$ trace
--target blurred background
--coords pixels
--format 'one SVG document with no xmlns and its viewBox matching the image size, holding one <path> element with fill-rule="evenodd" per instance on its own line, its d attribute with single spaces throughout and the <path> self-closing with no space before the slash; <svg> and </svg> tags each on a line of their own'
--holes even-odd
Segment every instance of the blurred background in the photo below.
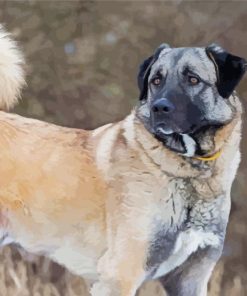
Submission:
<svg viewBox="0 0 247 296">
<path fill-rule="evenodd" d="M 144 58 L 150 55 L 160 43 L 165 42 L 175 47 L 188 46 L 205 46 L 215 41 L 235 54 L 247 58 L 247 1 L 186 1 L 180 0 L 171 2 L 121 1 L 33 1 L 2 1 L 0 3 L 0 21 L 17 39 L 25 54 L 27 62 L 27 87 L 24 91 L 21 102 L 14 111 L 23 115 L 70 127 L 91 129 L 106 123 L 121 119 L 128 114 L 137 101 L 138 91 L 136 84 L 136 74 L 139 65 Z M 44 258 L 25 253 L 20 247 L 5 247 L 0 254 L 0 296 L 63 296 L 87 296 L 86 284 L 82 279 L 72 275 L 56 264 Z M 246 183 L 247 171 L 247 152 L 246 121 L 245 119 L 242 146 L 243 157 L 240 169 L 232 190 L 232 209 L 223 256 L 214 272 L 210 285 L 210 296 L 238 296 L 247 295 L 247 224 L 247 187 Z M 137 296 L 164 295 L 157 283 L 148 283 L 141 290 Z M 247 75 L 238 89 L 243 104 L 247 105 Z"/>
</svg>

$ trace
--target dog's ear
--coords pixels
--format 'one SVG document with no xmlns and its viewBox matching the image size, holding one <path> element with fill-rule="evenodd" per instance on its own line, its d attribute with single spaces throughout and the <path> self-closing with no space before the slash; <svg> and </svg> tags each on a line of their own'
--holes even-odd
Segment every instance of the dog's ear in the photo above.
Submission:
<svg viewBox="0 0 247 296">
<path fill-rule="evenodd" d="M 158 47 L 153 55 L 144 60 L 144 61 L 140 66 L 138 76 L 138 84 L 140 91 L 140 100 L 142 100 L 146 99 L 148 88 L 148 79 L 151 69 L 152 66 L 158 58 L 161 51 L 166 48 L 170 48 L 171 47 L 167 44 L 163 43 Z"/>
<path fill-rule="evenodd" d="M 215 65 L 217 77 L 217 87 L 220 95 L 224 98 L 228 98 L 232 93 L 237 85 L 240 81 L 244 74 L 246 70 L 247 65 L 246 60 L 240 57 L 232 55 L 219 46 L 215 44 L 210 44 L 206 49 L 206 53 Z"/>
</svg>

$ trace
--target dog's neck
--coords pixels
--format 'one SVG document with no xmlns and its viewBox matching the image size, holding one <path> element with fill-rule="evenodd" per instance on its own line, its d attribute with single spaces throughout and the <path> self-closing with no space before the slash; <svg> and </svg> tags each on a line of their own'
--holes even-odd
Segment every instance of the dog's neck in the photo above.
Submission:
<svg viewBox="0 0 247 296">
<path fill-rule="evenodd" d="M 141 154 L 144 150 L 147 156 L 153 163 L 161 168 L 163 172 L 169 175 L 179 177 L 204 178 L 208 176 L 211 176 L 219 165 L 223 168 L 228 166 L 235 155 L 239 150 L 241 127 L 241 114 L 236 115 L 232 121 L 217 131 L 214 138 L 215 145 L 214 146 L 214 150 L 210 152 L 213 154 L 220 150 L 221 152 L 218 158 L 214 159 L 211 161 L 205 161 L 191 157 L 186 157 L 175 152 L 166 147 L 149 132 L 144 126 L 133 111 L 130 116 L 127 117 L 125 121 L 128 126 L 132 125 L 130 130 L 134 131 L 131 134 L 127 132 L 126 137 L 129 142 L 133 143 L 133 147 L 138 149 L 139 144 Z"/>
</svg>

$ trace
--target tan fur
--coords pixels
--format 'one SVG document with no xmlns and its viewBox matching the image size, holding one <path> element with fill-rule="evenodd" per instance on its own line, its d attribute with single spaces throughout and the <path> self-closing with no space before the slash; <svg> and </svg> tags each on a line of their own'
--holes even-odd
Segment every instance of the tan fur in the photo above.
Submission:
<svg viewBox="0 0 247 296">
<path fill-rule="evenodd" d="M 168 150 L 148 132 L 137 118 L 134 110 L 124 121 L 103 127 L 95 131 L 86 131 L 61 127 L 16 115 L 0 112 L 0 200 L 1 212 L 0 219 L 1 233 L 6 233 L 27 250 L 35 253 L 40 252 L 62 264 L 75 273 L 97 281 L 92 288 L 92 296 L 134 296 L 138 288 L 147 277 L 145 262 L 148 252 L 150 236 L 154 231 L 154 219 L 169 219 L 169 198 L 175 189 L 171 185 L 174 177 L 191 178 L 193 186 L 199 198 L 209 200 L 225 191 L 229 197 L 230 188 L 239 160 L 239 145 L 241 129 L 240 109 L 235 119 L 217 133 L 215 139 L 217 143 L 216 147 L 222 149 L 222 154 L 217 160 L 202 167 L 199 160 L 183 157 Z M 20 60 L 14 49 L 14 57 L 7 65 L 12 73 L 10 79 L 2 74 L 7 79 L 4 91 L 0 80 L 0 106 L 7 107 L 13 104 L 23 81 L 22 70 L 17 65 Z M 229 201 L 225 202 L 226 216 L 229 211 Z M 180 218 L 179 213 L 173 216 L 175 224 Z M 2 37 L 8 44 L 9 39 L 0 36 L 0 49 Z M 12 55 L 11 50 L 5 54 Z"/>
<path fill-rule="evenodd" d="M 227 131 L 228 140 L 222 147 L 222 154 L 218 160 L 212 164 L 215 168 L 212 174 L 204 177 L 196 168 L 191 168 L 190 161 L 165 149 L 144 129 L 133 113 L 124 121 L 111 126 L 96 135 L 91 132 L 65 128 L 1 112 L 0 117 L 0 128 L 1 132 L 0 143 L 0 198 L 2 209 L 2 215 L 8 223 L 1 224 L 14 240 L 31 252 L 42 252 L 66 266 L 75 273 L 97 279 L 99 271 L 103 278 L 112 279 L 118 290 L 122 291 L 120 295 L 134 295 L 134 292 L 145 277 L 143 266 L 148 246 L 148 237 L 152 231 L 152 218 L 162 216 L 159 201 L 169 195 L 164 191 L 170 175 L 179 174 L 188 177 L 194 177 L 194 185 L 199 195 L 208 199 L 214 197 L 207 184 L 213 186 L 214 193 L 224 187 L 228 173 L 228 168 L 234 160 L 240 137 L 240 122 L 231 126 L 231 132 Z M 107 166 L 100 168 L 101 162 L 97 163 L 97 155 L 100 141 L 104 141 L 106 135 L 104 145 L 111 150 L 107 152 Z M 106 134 L 112 129 L 116 130 L 110 138 Z M 125 122 L 129 122 L 127 130 Z M 184 168 L 180 167 L 183 162 Z"/>
</svg>

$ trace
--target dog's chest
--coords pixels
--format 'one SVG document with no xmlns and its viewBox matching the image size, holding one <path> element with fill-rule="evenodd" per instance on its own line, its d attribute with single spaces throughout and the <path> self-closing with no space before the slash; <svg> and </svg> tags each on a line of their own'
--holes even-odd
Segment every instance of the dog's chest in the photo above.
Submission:
<svg viewBox="0 0 247 296">
<path fill-rule="evenodd" d="M 200 248 L 204 248 L 207 246 L 212 246 L 216 247 L 220 245 L 222 240 L 222 234 L 224 233 L 225 225 L 222 221 L 222 210 L 229 211 L 222 206 L 222 198 L 220 197 L 212 201 L 205 201 L 199 198 L 191 188 L 191 184 L 183 180 L 177 180 L 169 183 L 169 189 L 170 193 L 169 197 L 161 207 L 160 205 L 160 210 L 163 214 L 162 218 L 158 219 L 155 216 L 154 223 L 156 228 L 150 241 L 149 255 L 147 259 L 147 268 L 153 278 L 157 278 L 168 273 L 175 268 L 187 260 L 189 256 Z"/>
</svg>

